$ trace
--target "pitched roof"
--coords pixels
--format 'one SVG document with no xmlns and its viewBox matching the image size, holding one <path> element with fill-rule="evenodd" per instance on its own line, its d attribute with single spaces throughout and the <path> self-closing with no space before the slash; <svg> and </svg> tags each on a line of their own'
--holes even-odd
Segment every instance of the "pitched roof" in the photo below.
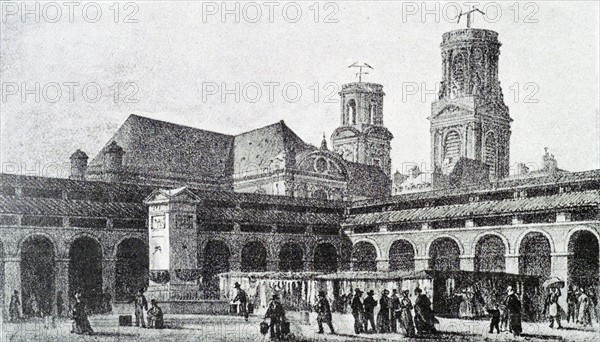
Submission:
<svg viewBox="0 0 600 342">
<path fill-rule="evenodd" d="M 233 173 L 232 157 L 233 137 L 228 135 L 217 133 L 134 115 L 130 115 L 114 135 L 89 164 L 88 173 L 92 174 L 101 170 L 105 153 L 114 141 L 124 150 L 123 163 L 126 172 L 133 174 L 165 178 L 176 177 L 182 177 L 195 180 L 215 180 L 219 182 L 226 182 Z"/>
<path fill-rule="evenodd" d="M 558 195 L 544 196 L 497 201 L 474 202 L 465 204 L 447 205 L 399 210 L 352 215 L 345 223 L 351 225 L 372 225 L 382 223 L 398 223 L 412 221 L 424 221 L 466 218 L 481 216 L 496 215 L 541 211 L 551 209 L 565 209 L 583 206 L 596 206 L 600 204 L 600 190 L 564 193 Z"/>
<path fill-rule="evenodd" d="M 234 139 L 234 174 L 242 176 L 248 174 L 259 173 L 269 169 L 272 163 L 281 160 L 288 167 L 290 167 L 295 155 L 300 152 L 309 149 L 315 149 L 317 148 L 306 143 L 300 138 L 282 121 L 280 122 L 236 135 Z"/>
</svg>

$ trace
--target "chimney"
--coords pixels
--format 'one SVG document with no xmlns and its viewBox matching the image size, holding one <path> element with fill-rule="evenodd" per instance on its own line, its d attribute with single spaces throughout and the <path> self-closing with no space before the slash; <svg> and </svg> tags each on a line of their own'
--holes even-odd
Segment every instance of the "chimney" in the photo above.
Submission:
<svg viewBox="0 0 600 342">
<path fill-rule="evenodd" d="M 88 155 L 79 149 L 78 149 L 70 156 L 71 168 L 71 173 L 69 178 L 75 180 L 85 180 L 85 174 L 87 169 Z"/>
<path fill-rule="evenodd" d="M 114 181 L 119 181 L 121 176 L 123 165 L 123 156 L 125 152 L 123 150 L 114 140 L 109 145 L 104 153 L 104 169 L 105 181 L 113 182 Z"/>
</svg>

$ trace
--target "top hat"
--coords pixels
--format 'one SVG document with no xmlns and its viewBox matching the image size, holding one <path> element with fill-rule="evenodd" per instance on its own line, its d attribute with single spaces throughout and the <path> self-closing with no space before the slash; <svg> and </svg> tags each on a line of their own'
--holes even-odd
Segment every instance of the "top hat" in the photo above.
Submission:
<svg viewBox="0 0 600 342">
<path fill-rule="evenodd" d="M 151 301 L 151 304 L 157 304 L 157 303 L 156 299 L 151 299 L 150 303 Z"/>
<path fill-rule="evenodd" d="M 359 294 L 363 294 L 363 290 L 362 292 L 359 288 L 356 288 L 355 291 L 355 293 Z"/>
<path fill-rule="evenodd" d="M 392 291 L 393 293 L 397 293 L 398 292 L 397 289 L 393 289 Z"/>
<path fill-rule="evenodd" d="M 367 293 L 367 295 L 371 295 L 371 296 L 375 294 L 374 290 L 369 290 Z"/>
<path fill-rule="evenodd" d="M 389 290 L 388 289 L 384 289 L 383 292 L 385 294 L 389 294 Z"/>
<path fill-rule="evenodd" d="M 242 286 L 237 282 L 234 283 L 234 288 L 239 288 Z"/>
</svg>

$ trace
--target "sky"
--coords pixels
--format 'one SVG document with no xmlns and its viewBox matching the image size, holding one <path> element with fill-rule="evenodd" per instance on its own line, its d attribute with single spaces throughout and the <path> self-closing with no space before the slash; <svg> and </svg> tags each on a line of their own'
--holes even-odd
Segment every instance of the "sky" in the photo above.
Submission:
<svg viewBox="0 0 600 342">
<path fill-rule="evenodd" d="M 384 85 L 384 124 L 392 132 L 392 169 L 404 172 L 416 163 L 424 170 L 430 169 L 430 146 L 429 117 L 437 83 L 441 80 L 440 42 L 443 33 L 465 27 L 465 18 L 456 24 L 458 10 L 468 11 L 470 4 L 461 2 L 312 1 L 306 2 L 196 2 L 174 1 L 83 2 L 74 8 L 62 2 L 2 2 L 0 30 L 0 153 L 2 172 L 49 176 L 68 176 L 68 157 L 78 148 L 93 158 L 131 113 L 226 134 L 237 134 L 282 120 L 307 142 L 319 146 L 324 133 L 328 138 L 340 122 L 338 92 L 344 83 L 356 81 L 356 70 L 347 67 L 356 61 L 374 66 L 362 80 Z M 599 3 L 578 1 L 510 2 L 482 2 L 476 5 L 487 14 L 473 17 L 472 27 L 497 31 L 502 44 L 498 72 L 512 119 L 511 166 L 518 162 L 539 165 L 546 146 L 564 170 L 576 171 L 600 168 L 599 61 Z"/>
</svg>

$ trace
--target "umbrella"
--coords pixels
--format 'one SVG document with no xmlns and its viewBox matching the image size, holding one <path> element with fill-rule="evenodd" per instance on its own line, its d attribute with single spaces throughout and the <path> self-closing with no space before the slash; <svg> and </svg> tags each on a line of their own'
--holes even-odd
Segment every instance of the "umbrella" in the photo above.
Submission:
<svg viewBox="0 0 600 342">
<path fill-rule="evenodd" d="M 559 278 L 557 277 L 551 277 L 544 282 L 543 285 L 544 288 L 553 287 L 563 288 L 565 286 L 565 282 Z"/>
</svg>

